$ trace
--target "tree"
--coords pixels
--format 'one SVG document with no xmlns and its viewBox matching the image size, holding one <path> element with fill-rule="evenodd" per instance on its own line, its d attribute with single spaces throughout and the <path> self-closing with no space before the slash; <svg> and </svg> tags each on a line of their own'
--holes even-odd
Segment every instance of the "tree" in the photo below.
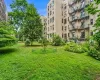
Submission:
<svg viewBox="0 0 100 80">
<path fill-rule="evenodd" d="M 13 26 L 12 26 L 8 23 L 4 22 L 0 22 L 0 47 L 4 47 L 9 45 L 13 45 L 16 41 L 15 35 L 14 34 L 14 30 Z"/>
<path fill-rule="evenodd" d="M 99 8 L 100 4 L 100 0 L 94 0 L 94 2 L 89 5 L 86 10 L 89 11 L 87 12 L 93 15 L 97 15 L 97 17 L 96 21 L 94 25 L 95 29 L 94 31 L 95 35 L 94 33 L 93 38 L 98 44 L 99 51 L 100 49 L 100 9 Z"/>
<path fill-rule="evenodd" d="M 65 43 L 59 35 L 54 35 L 52 42 L 52 45 L 55 46 L 60 46 L 65 44 Z"/>
<path fill-rule="evenodd" d="M 25 20 L 26 13 L 26 9 L 28 4 L 26 0 L 13 0 L 12 4 L 10 5 L 12 10 L 13 11 L 8 13 L 10 19 L 10 23 L 14 25 L 15 27 L 16 33 L 16 37 L 18 37 L 18 34 L 17 34 L 20 28 L 23 28 L 23 23 L 24 25 L 23 21 Z"/>
<path fill-rule="evenodd" d="M 49 42 L 46 37 L 42 37 L 41 39 L 41 43 L 43 47 L 44 51 L 46 51 L 46 48 Z"/>
<path fill-rule="evenodd" d="M 35 7 L 33 6 L 35 5 L 30 4 L 25 0 L 13 0 L 13 3 L 11 5 L 12 12 L 9 13 L 10 19 L 10 23 L 11 23 L 15 26 L 17 37 L 18 38 L 22 38 L 18 40 L 20 40 L 24 38 L 24 40 L 25 40 L 29 39 L 31 43 L 32 46 L 32 42 L 35 40 L 37 40 L 41 38 L 42 34 L 42 25 L 39 14 L 37 12 Z"/>
<path fill-rule="evenodd" d="M 35 7 L 33 6 L 35 5 L 29 4 L 27 8 L 26 15 L 24 23 L 25 23 L 24 26 L 24 33 L 25 39 L 29 39 L 31 42 L 31 46 L 32 44 L 32 42 L 36 40 L 38 41 L 42 36 L 42 29 L 43 31 L 42 27 L 43 28 L 39 14 L 37 12 Z"/>
</svg>

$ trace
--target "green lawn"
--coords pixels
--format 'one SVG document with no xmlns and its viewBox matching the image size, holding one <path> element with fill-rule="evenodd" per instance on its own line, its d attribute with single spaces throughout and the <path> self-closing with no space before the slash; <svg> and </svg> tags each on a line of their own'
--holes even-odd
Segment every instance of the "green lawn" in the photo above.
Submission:
<svg viewBox="0 0 100 80">
<path fill-rule="evenodd" d="M 0 80 L 97 80 L 94 78 L 98 77 L 99 74 L 100 76 L 100 61 L 98 61 L 88 56 L 86 55 L 88 54 L 80 54 L 72 53 L 64 51 L 62 47 L 57 47 L 57 52 L 52 51 L 47 53 L 40 53 L 41 47 L 35 46 L 37 47 L 24 47 L 24 45 L 23 44 L 19 44 L 15 46 L 14 47 L 18 50 L 14 50 L 14 52 L 10 52 L 3 54 L 1 52 L 0 57 Z M 48 48 L 52 49 L 51 48 L 50 45 Z M 54 48 L 56 47 L 51 47 Z"/>
</svg>

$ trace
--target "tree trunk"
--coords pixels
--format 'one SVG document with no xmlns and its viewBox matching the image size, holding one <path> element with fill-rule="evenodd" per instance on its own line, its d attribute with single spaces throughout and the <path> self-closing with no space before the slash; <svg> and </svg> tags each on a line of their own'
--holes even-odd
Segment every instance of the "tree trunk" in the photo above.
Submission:
<svg viewBox="0 0 100 80">
<path fill-rule="evenodd" d="M 31 45 L 32 47 L 33 43 L 31 40 Z"/>
<path fill-rule="evenodd" d="M 100 43 L 98 43 L 98 48 L 100 52 Z"/>
</svg>

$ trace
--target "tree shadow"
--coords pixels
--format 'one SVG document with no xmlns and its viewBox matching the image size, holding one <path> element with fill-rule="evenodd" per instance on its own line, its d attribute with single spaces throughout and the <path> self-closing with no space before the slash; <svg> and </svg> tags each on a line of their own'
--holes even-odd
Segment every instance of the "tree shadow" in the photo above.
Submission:
<svg viewBox="0 0 100 80">
<path fill-rule="evenodd" d="M 38 50 L 32 49 L 32 53 L 37 54 L 46 54 L 53 53 L 57 53 L 58 52 L 56 48 L 46 48 L 45 51 L 42 47 L 42 49 L 36 49 Z"/>
<path fill-rule="evenodd" d="M 17 49 L 15 48 L 2 48 L 4 49 L 0 49 L 0 55 L 5 54 L 11 53 L 17 51 Z"/>
<path fill-rule="evenodd" d="M 33 45 L 25 46 L 25 45 L 22 47 L 42 47 L 42 45 Z"/>
</svg>

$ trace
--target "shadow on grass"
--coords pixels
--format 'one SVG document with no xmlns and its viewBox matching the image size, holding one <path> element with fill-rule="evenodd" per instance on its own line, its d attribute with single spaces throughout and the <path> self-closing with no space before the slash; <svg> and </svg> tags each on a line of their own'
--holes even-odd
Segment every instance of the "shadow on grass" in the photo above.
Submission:
<svg viewBox="0 0 100 80">
<path fill-rule="evenodd" d="M 57 53 L 57 49 L 55 48 L 47 48 L 46 50 L 42 49 L 36 49 L 38 50 L 33 49 L 32 52 L 33 53 L 38 54 L 42 54 L 53 53 Z"/>
<path fill-rule="evenodd" d="M 21 47 L 42 47 L 42 45 L 33 45 L 25 46 L 25 45 Z"/>
<path fill-rule="evenodd" d="M 0 56 L 2 54 L 6 54 L 11 53 L 17 51 L 17 49 L 15 48 L 3 48 L 1 49 L 0 50 Z"/>
</svg>

